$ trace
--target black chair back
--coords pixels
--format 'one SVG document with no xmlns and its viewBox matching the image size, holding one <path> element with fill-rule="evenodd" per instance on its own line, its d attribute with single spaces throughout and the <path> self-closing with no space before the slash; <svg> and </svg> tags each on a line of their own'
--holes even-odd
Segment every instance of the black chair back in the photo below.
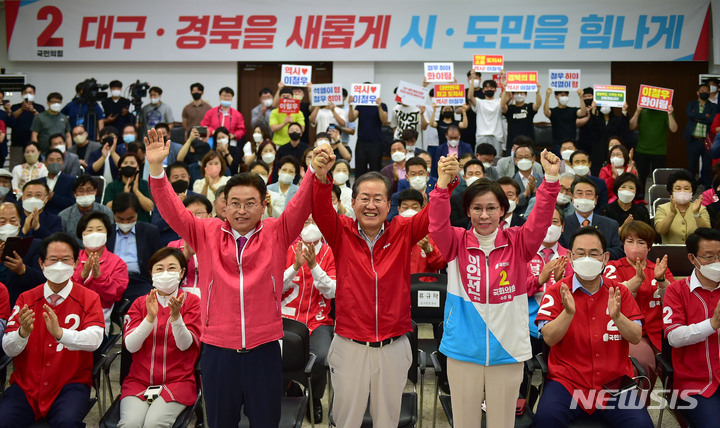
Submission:
<svg viewBox="0 0 720 428">
<path fill-rule="evenodd" d="M 283 318 L 283 325 L 284 335 L 281 343 L 283 374 L 286 381 L 295 381 L 307 387 L 307 375 L 304 371 L 309 360 L 309 329 L 304 323 L 291 319 Z"/>
<path fill-rule="evenodd" d="M 649 251 L 647 258 L 653 262 L 667 254 L 668 258 L 668 268 L 674 277 L 686 277 L 692 274 L 694 267 L 688 258 L 688 253 L 685 244 L 664 244 L 662 245 L 654 245 Z"/>
<path fill-rule="evenodd" d="M 411 317 L 414 322 L 436 324 L 443 321 L 444 317 L 444 311 L 447 289 L 447 275 L 435 273 L 420 273 L 411 275 Z M 423 281 L 420 279 L 429 277 L 434 278 L 435 282 L 429 282 Z"/>
</svg>

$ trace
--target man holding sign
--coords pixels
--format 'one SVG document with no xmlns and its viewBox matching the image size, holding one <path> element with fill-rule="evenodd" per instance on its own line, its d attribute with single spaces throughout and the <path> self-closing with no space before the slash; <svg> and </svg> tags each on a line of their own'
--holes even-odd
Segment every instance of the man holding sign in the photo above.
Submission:
<svg viewBox="0 0 720 428">
<path fill-rule="evenodd" d="M 698 169 L 698 159 L 702 162 L 700 177 L 702 183 L 707 190 L 712 185 L 710 173 L 711 161 L 709 153 L 705 148 L 704 139 L 711 132 L 710 127 L 715 116 L 718 112 L 718 105 L 708 101 L 710 94 L 709 86 L 704 83 L 698 86 L 697 94 L 698 99 L 690 102 L 687 107 L 688 122 L 685 129 L 683 137 L 687 142 L 687 147 L 688 169 L 694 177 L 697 173 Z"/>
<path fill-rule="evenodd" d="M 501 109 L 502 113 L 506 118 L 508 126 L 508 132 L 507 141 L 512 143 L 517 136 L 525 136 L 535 141 L 535 136 L 533 120 L 542 103 L 540 92 L 540 85 L 537 84 L 534 103 L 526 103 L 527 91 L 504 91 L 501 98 Z M 512 144 L 507 144 L 505 156 L 510 156 Z"/>
<path fill-rule="evenodd" d="M 338 85 L 316 85 L 320 88 L 309 86 L 312 102 L 313 100 L 313 109 L 309 117 L 310 124 L 315 127 L 317 133 L 327 132 L 329 124 L 333 124 L 339 127 L 345 127 L 347 120 L 347 116 L 344 110 L 335 106 L 335 102 L 342 102 L 342 88 Z M 315 103 L 316 98 L 323 100 L 319 103 Z M 318 88 L 322 94 L 315 95 Z M 329 89 L 331 93 L 327 93 Z"/>
<path fill-rule="evenodd" d="M 275 145 L 280 146 L 287 144 L 290 140 L 288 133 L 288 125 L 295 122 L 301 125 L 304 131 L 305 125 L 304 115 L 299 110 L 299 101 L 293 99 L 293 89 L 284 86 L 280 91 L 279 95 L 278 108 L 272 109 L 269 121 L 270 129 L 273 133 L 273 141 Z M 297 105 L 298 109 L 288 109 L 290 106 L 290 101 L 297 101 L 292 105 Z"/>
<path fill-rule="evenodd" d="M 639 102 L 636 110 L 629 122 L 630 130 L 638 130 L 638 140 L 635 150 L 634 158 L 641 183 L 645 182 L 651 170 L 666 167 L 666 160 L 668 137 L 668 132 L 677 132 L 678 126 L 673 114 L 674 109 L 671 102 L 666 109 L 658 110 L 646 108 Z M 642 94 L 638 99 L 642 102 Z"/>
<path fill-rule="evenodd" d="M 388 122 L 388 108 L 382 101 L 380 97 L 380 85 L 375 85 L 368 82 L 362 84 L 352 84 L 349 103 L 348 121 L 352 122 L 360 118 L 357 127 L 357 138 L 355 168 L 355 176 L 360 177 L 368 171 L 380 171 L 381 165 L 383 146 L 382 126 Z"/>
<path fill-rule="evenodd" d="M 468 101 L 473 111 L 476 112 L 476 130 L 475 141 L 477 145 L 485 143 L 493 145 L 498 153 L 503 153 L 505 144 L 501 118 L 501 103 L 500 99 L 495 97 L 497 87 L 497 83 L 493 80 L 487 80 L 483 82 L 483 92 L 486 98 L 482 99 L 468 95 Z M 472 87 L 473 83 L 476 78 L 475 70 L 471 70 L 468 82 L 468 87 Z M 504 77 L 504 72 L 500 74 Z"/>
</svg>

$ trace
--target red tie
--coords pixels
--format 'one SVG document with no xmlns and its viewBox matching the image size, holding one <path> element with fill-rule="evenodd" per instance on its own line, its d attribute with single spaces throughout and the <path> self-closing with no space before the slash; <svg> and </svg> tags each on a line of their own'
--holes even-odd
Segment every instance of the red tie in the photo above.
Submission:
<svg viewBox="0 0 720 428">
<path fill-rule="evenodd" d="M 550 261 L 553 254 L 553 250 L 550 248 L 544 248 L 542 249 L 543 255 L 543 259 L 546 264 Z"/>
<path fill-rule="evenodd" d="M 49 296 L 50 303 L 53 307 L 56 306 L 57 306 L 58 302 L 62 297 L 58 294 L 53 294 Z"/>
<path fill-rule="evenodd" d="M 582 222 L 582 226 L 585 227 L 590 225 L 590 221 L 587 219 L 586 219 Z"/>
</svg>

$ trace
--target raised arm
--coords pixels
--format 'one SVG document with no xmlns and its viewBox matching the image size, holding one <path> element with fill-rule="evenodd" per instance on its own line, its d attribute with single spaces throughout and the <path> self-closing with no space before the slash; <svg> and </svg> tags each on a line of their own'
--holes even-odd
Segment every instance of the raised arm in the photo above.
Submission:
<svg viewBox="0 0 720 428">
<path fill-rule="evenodd" d="M 340 217 L 332 206 L 332 184 L 328 178 L 328 174 L 335 160 L 335 156 L 331 149 L 328 145 L 324 144 L 314 149 L 313 154 L 312 167 L 314 171 L 314 179 L 309 176 L 303 181 L 313 182 L 314 187 L 312 194 L 313 201 L 312 208 L 313 219 L 331 247 L 335 247 L 342 236 L 340 230 L 342 226 Z"/>
<path fill-rule="evenodd" d="M 548 118 L 552 117 L 551 116 L 550 103 L 550 97 L 552 93 L 552 88 L 547 88 L 546 91 L 546 96 L 543 108 L 544 115 Z"/>
<path fill-rule="evenodd" d="M 441 157 L 438 162 L 438 180 L 434 189 L 431 193 L 429 205 L 425 209 L 429 210 L 429 232 L 432 239 L 436 244 L 445 261 L 453 261 L 456 257 L 461 240 L 458 235 L 462 236 L 463 230 L 457 235 L 450 222 L 451 206 L 450 202 L 451 192 L 449 188 L 450 183 L 456 179 L 459 168 L 458 160 L 453 156 L 449 157 Z"/>
</svg>

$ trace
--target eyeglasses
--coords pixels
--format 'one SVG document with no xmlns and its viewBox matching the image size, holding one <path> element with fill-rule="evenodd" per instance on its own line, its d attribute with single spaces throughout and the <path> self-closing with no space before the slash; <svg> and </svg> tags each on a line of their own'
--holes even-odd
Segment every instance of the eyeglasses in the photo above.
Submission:
<svg viewBox="0 0 720 428">
<path fill-rule="evenodd" d="M 372 201 L 374 205 L 378 205 L 382 204 L 387 203 L 387 200 L 383 198 L 379 197 L 373 198 L 373 199 L 366 197 L 361 197 L 356 199 L 357 202 L 361 205 L 367 205 Z"/>
<path fill-rule="evenodd" d="M 243 208 L 248 211 L 251 211 L 260 206 L 260 204 L 255 202 L 240 203 L 236 202 L 232 202 L 228 204 L 226 206 L 232 210 L 238 211 Z"/>
<path fill-rule="evenodd" d="M 720 262 L 720 253 L 719 255 L 709 256 L 694 256 L 698 259 L 699 259 L 703 260 L 707 262 L 712 261 Z"/>
<path fill-rule="evenodd" d="M 192 212 L 193 215 L 197 217 L 199 216 L 203 216 L 208 214 L 208 212 L 206 211 L 195 211 L 197 212 Z"/>
<path fill-rule="evenodd" d="M 572 253 L 572 257 L 573 259 L 577 259 L 585 257 L 589 257 L 597 259 L 601 258 L 604 254 L 601 252 L 592 251 L 589 253 L 579 252 L 575 253 L 575 252 Z"/>
<path fill-rule="evenodd" d="M 56 263 L 59 262 L 70 265 L 74 264 L 74 260 L 72 257 L 68 256 L 61 259 L 56 257 L 49 257 L 45 260 L 46 264 L 47 265 L 51 265 Z"/>
<path fill-rule="evenodd" d="M 470 207 L 470 209 L 471 213 L 477 215 L 481 215 L 483 211 L 488 215 L 491 216 L 495 215 L 500 207 L 496 206 L 483 207 L 479 206 L 472 206 L 474 207 Z"/>
</svg>

